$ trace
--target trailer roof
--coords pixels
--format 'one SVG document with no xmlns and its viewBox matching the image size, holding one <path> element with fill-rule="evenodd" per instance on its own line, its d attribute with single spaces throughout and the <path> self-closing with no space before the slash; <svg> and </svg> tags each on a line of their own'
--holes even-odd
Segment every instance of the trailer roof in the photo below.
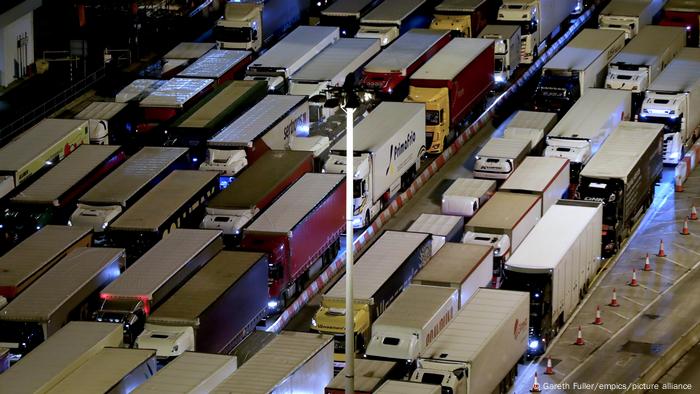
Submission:
<svg viewBox="0 0 700 394">
<path fill-rule="evenodd" d="M 450 215 L 434 214 L 422 213 L 418 218 L 414 220 L 410 227 L 405 231 L 427 233 L 440 236 L 446 236 L 450 234 L 455 227 L 461 222 L 463 222 L 463 217 Z"/>
<path fill-rule="evenodd" d="M 586 28 L 569 42 L 569 44 L 560 51 L 544 65 L 544 69 L 569 70 L 584 70 L 598 58 L 604 51 L 625 33 L 620 30 L 598 29 L 590 29 Z"/>
<path fill-rule="evenodd" d="M 187 67 L 177 75 L 178 77 L 205 78 L 211 78 L 216 79 L 221 77 L 230 70 L 246 58 L 252 55 L 252 51 L 240 50 L 232 50 L 216 49 L 208 52 L 201 57 L 192 64 Z"/>
<path fill-rule="evenodd" d="M 249 209 L 253 207 L 263 198 L 278 188 L 281 183 L 286 181 L 303 163 L 312 161 L 312 156 L 310 152 L 292 151 L 268 151 L 243 172 L 230 186 L 223 190 L 210 201 L 207 206 L 211 208 L 224 209 Z"/>
<path fill-rule="evenodd" d="M 74 187 L 121 148 L 119 146 L 101 145 L 82 145 L 34 182 L 11 199 L 11 201 L 17 203 L 40 204 L 59 206 L 60 198 Z"/>
<path fill-rule="evenodd" d="M 140 101 L 139 106 L 144 107 L 173 108 L 181 108 L 189 101 L 211 85 L 214 81 L 213 79 L 199 78 L 172 78 L 166 82 Z"/>
<path fill-rule="evenodd" d="M 29 393 L 44 392 L 48 390 L 81 365 L 89 358 L 107 346 L 121 346 L 123 339 L 123 324 L 114 323 L 71 321 L 52 336 L 22 358 L 23 359 L 0 375 L 0 385 L 3 391 L 10 393 Z"/>
<path fill-rule="evenodd" d="M 663 9 L 669 11 L 692 12 L 700 12 L 700 0 L 669 0 Z"/>
<path fill-rule="evenodd" d="M 262 253 L 235 251 L 221 251 L 184 284 L 164 303 L 149 317 L 148 321 L 154 323 L 178 323 L 197 324 L 199 317 L 212 303 L 216 301 L 247 272 L 262 259 L 266 256 Z"/>
<path fill-rule="evenodd" d="M 507 124 L 506 128 L 536 129 L 541 129 L 546 131 L 546 128 L 551 125 L 556 124 L 557 116 L 555 113 L 541 112 L 519 110 Z"/>
<path fill-rule="evenodd" d="M 92 283 L 95 291 L 120 275 L 120 266 L 123 262 L 124 254 L 124 249 L 108 248 L 78 248 L 62 259 L 0 311 L 0 320 L 31 322 L 48 322 L 59 308 L 63 307 L 66 300 L 81 292 L 84 287 Z"/>
<path fill-rule="evenodd" d="M 107 297 L 122 298 L 136 298 L 150 300 L 159 288 L 203 250 L 219 239 L 221 232 L 217 230 L 206 230 L 174 229 L 169 235 L 155 245 L 133 264 L 118 278 L 107 286 L 100 294 Z"/>
<path fill-rule="evenodd" d="M 581 97 L 555 126 L 548 135 L 548 138 L 557 137 L 566 138 L 589 139 L 593 139 L 599 136 L 602 128 L 609 124 L 611 117 L 619 117 L 619 113 L 614 113 L 616 108 L 624 108 L 623 103 L 631 101 L 631 92 L 623 90 L 589 88 L 584 96 Z"/>
<path fill-rule="evenodd" d="M 480 288 L 476 292 L 457 314 L 450 323 L 427 349 L 420 354 L 420 358 L 428 358 L 465 361 L 474 361 L 477 356 L 501 327 L 523 302 L 528 303 L 529 293 L 495 289 Z"/>
<path fill-rule="evenodd" d="M 84 128 L 84 132 L 87 133 L 87 121 L 75 119 L 64 119 L 46 118 L 17 136 L 0 149 L 0 171 L 16 171 L 33 161 L 41 154 L 80 128 Z"/>
<path fill-rule="evenodd" d="M 461 283 L 465 281 L 483 260 L 492 253 L 493 247 L 486 245 L 467 244 L 447 242 L 440 249 L 431 259 L 429 263 L 418 272 L 414 278 L 414 281 L 428 284 L 425 282 L 446 283 Z"/>
<path fill-rule="evenodd" d="M 600 13 L 601 16 L 622 16 L 639 17 L 646 8 L 652 6 L 652 1 L 648 0 L 647 1 L 631 0 L 616 0 L 610 2 Z"/>
<path fill-rule="evenodd" d="M 490 138 L 477 154 L 477 156 L 507 158 L 515 158 L 523 154 L 529 145 L 531 141 L 523 139 L 493 138 Z"/>
<path fill-rule="evenodd" d="M 216 135 L 208 141 L 208 145 L 213 146 L 233 146 L 252 147 L 252 141 L 265 133 L 285 118 L 288 114 L 301 105 L 306 101 L 306 96 L 276 95 L 268 95 L 253 107 L 223 129 Z"/>
<path fill-rule="evenodd" d="M 132 393 L 137 394 L 157 393 L 170 394 L 180 393 L 184 394 L 209 392 L 235 371 L 237 366 L 237 359 L 233 356 L 214 354 L 190 352 L 185 352 L 170 362 L 163 368 L 141 385 L 136 388 Z"/>
<path fill-rule="evenodd" d="M 505 38 L 510 38 L 516 33 L 520 31 L 520 25 L 499 25 L 489 24 L 481 30 L 479 34 L 479 38 L 484 38 L 485 35 L 493 34 L 494 35 L 499 35 Z"/>
<path fill-rule="evenodd" d="M 451 12 L 472 11 L 476 10 L 480 6 L 488 0 L 444 0 L 439 4 L 435 7 L 435 11 L 440 12 Z"/>
<path fill-rule="evenodd" d="M 633 65 L 651 65 L 668 50 L 668 43 L 686 39 L 686 32 L 683 27 L 673 26 L 646 25 L 641 28 L 639 32 L 612 60 L 610 64 L 621 63 Z M 674 40 L 674 35 L 679 37 Z"/>
<path fill-rule="evenodd" d="M 139 101 L 153 92 L 166 82 L 165 80 L 147 79 L 135 79 L 117 93 L 115 97 L 115 101 L 121 103 L 126 103 L 132 101 Z"/>
<path fill-rule="evenodd" d="M 109 227 L 113 230 L 140 231 L 156 231 L 179 209 L 215 180 L 218 176 L 218 172 L 212 171 L 184 170 L 175 170 L 137 201 L 113 222 Z"/>
<path fill-rule="evenodd" d="M 392 380 L 388 380 L 373 393 L 380 394 L 440 394 L 442 389 L 440 385 L 426 384 L 406 381 Z"/>
<path fill-rule="evenodd" d="M 700 85 L 700 48 L 684 47 L 677 55 L 666 67 L 651 84 L 648 88 L 648 91 L 665 91 L 672 92 L 691 91 L 695 87 Z"/>
<path fill-rule="evenodd" d="M 495 192 L 496 188 L 496 181 L 492 180 L 469 178 L 459 178 L 454 180 L 454 181 L 443 194 L 443 196 L 467 196 L 479 198 L 490 191 Z"/>
<path fill-rule="evenodd" d="M 62 255 L 78 242 L 90 234 L 93 229 L 86 227 L 47 225 L 29 237 L 0 257 L 0 287 L 17 287 L 44 268 L 50 262 Z"/>
<path fill-rule="evenodd" d="M 385 231 L 356 262 L 353 269 L 354 293 L 354 299 L 363 300 L 371 299 L 374 294 L 384 283 L 430 235 L 423 233 L 415 233 L 396 231 Z M 345 298 L 345 279 L 344 275 L 339 281 L 325 293 L 323 297 L 334 298 Z"/>
<path fill-rule="evenodd" d="M 488 48 L 493 46 L 494 40 L 490 39 L 476 38 L 454 38 L 431 58 L 410 77 L 411 80 L 452 80 L 466 67 L 475 59 Z"/>
<path fill-rule="evenodd" d="M 500 190 L 542 192 L 546 190 L 556 178 L 563 172 L 569 173 L 569 161 L 563 158 L 553 157 L 528 156 L 524 160 L 501 186 Z"/>
<path fill-rule="evenodd" d="M 341 84 L 345 79 L 346 75 L 353 72 L 381 50 L 381 47 L 378 39 L 357 38 L 340 38 L 339 40 L 327 47 L 299 70 L 289 78 L 294 81 L 331 81 L 338 80 Z"/>
<path fill-rule="evenodd" d="M 320 12 L 322 15 L 331 16 L 354 16 L 359 19 L 361 15 L 362 10 L 376 0 L 337 0 L 328 7 Z"/>
<path fill-rule="evenodd" d="M 384 49 L 364 67 L 364 71 L 375 73 L 386 73 L 388 72 L 405 74 L 407 68 L 413 64 L 416 60 L 446 36 L 450 34 L 449 31 L 426 29 L 412 29 L 402 35 Z"/>
<path fill-rule="evenodd" d="M 280 233 L 286 233 L 293 230 L 312 210 L 322 202 L 325 197 L 338 187 L 345 182 L 345 174 L 329 174 L 307 173 L 300 178 L 247 227 L 248 231 Z"/>
<path fill-rule="evenodd" d="M 397 365 L 397 361 L 367 359 L 363 358 L 356 358 L 354 365 L 354 380 L 355 390 L 359 392 L 373 392 L 378 386 Z M 326 387 L 331 389 L 342 390 L 345 386 L 345 368 L 342 369 L 332 380 Z"/>
<path fill-rule="evenodd" d="M 426 0 L 385 0 L 376 7 L 365 16 L 361 18 L 361 24 L 376 24 L 400 22 L 407 17 L 426 2 Z"/>
<path fill-rule="evenodd" d="M 209 51 L 216 47 L 216 43 L 202 42 L 181 42 L 163 56 L 166 59 L 194 59 L 199 58 Z"/>
<path fill-rule="evenodd" d="M 567 253 L 574 242 L 581 237 L 583 232 L 597 214 L 600 221 L 600 211 L 603 206 L 595 204 L 584 205 L 554 204 L 547 211 L 507 261 L 505 266 L 510 270 L 523 272 L 540 271 L 549 272 L 557 267 Z M 556 242 L 552 242 L 553 234 L 556 234 Z M 598 237 L 599 232 L 592 235 Z M 545 249 L 548 253 L 542 253 Z"/>
<path fill-rule="evenodd" d="M 48 393 L 107 393 L 116 386 L 126 377 L 143 364 L 152 359 L 155 367 L 155 350 L 109 347 L 101 350 L 72 372 L 64 379 L 50 389 Z"/>
<path fill-rule="evenodd" d="M 258 67 L 280 69 L 291 67 L 311 51 L 321 51 L 325 46 L 325 40 L 330 36 L 339 37 L 338 27 L 326 26 L 299 26 L 251 63 L 250 67 Z"/>
<path fill-rule="evenodd" d="M 624 121 L 619 124 L 616 130 L 608 137 L 594 157 L 587 163 L 581 172 L 581 176 L 600 178 L 616 178 L 626 180 L 651 145 L 659 142 L 663 128 L 662 124 L 631 122 Z"/>
<path fill-rule="evenodd" d="M 76 115 L 73 117 L 76 119 L 91 120 L 89 119 L 107 120 L 111 119 L 125 108 L 127 107 L 127 103 L 117 102 L 105 102 L 97 101 L 91 103 Z"/>
<path fill-rule="evenodd" d="M 496 192 L 476 213 L 467 223 L 467 227 L 490 228 L 502 229 L 506 230 L 514 228 L 526 213 L 542 200 L 539 196 L 527 194 L 503 192 Z"/>
<path fill-rule="evenodd" d="M 272 393 L 276 387 L 318 353 L 332 342 L 332 337 L 323 335 L 308 333 L 283 331 L 222 383 L 211 392 L 220 393 L 240 394 L 261 393 Z"/>
<path fill-rule="evenodd" d="M 379 326 L 391 327 L 414 328 L 420 330 L 424 328 L 435 316 L 438 311 L 452 297 L 456 306 L 457 290 L 453 288 L 412 284 L 405 288 L 402 292 L 374 322 L 372 325 L 374 330 Z"/>
<path fill-rule="evenodd" d="M 144 147 L 83 195 L 78 201 L 87 204 L 117 204 L 125 206 L 130 199 L 150 183 L 187 152 L 187 148 L 167 147 Z"/>
</svg>

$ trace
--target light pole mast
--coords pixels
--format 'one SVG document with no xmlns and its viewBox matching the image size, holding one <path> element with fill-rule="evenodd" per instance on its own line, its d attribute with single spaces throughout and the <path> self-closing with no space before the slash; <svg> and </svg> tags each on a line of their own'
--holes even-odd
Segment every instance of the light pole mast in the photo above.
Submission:
<svg viewBox="0 0 700 394">
<path fill-rule="evenodd" d="M 354 338 L 353 277 L 353 247 L 354 229 L 353 225 L 354 201 L 354 180 L 353 157 L 354 143 L 353 139 L 354 113 L 354 108 L 346 105 L 346 171 L 346 269 L 345 275 L 346 279 L 345 322 L 345 348 L 346 376 L 345 393 L 354 393 L 354 359 L 355 349 Z"/>
</svg>

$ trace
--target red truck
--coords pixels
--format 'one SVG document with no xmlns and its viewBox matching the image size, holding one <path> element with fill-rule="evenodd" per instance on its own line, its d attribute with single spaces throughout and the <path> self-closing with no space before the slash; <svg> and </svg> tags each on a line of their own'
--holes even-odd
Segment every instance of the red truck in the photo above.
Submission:
<svg viewBox="0 0 700 394">
<path fill-rule="evenodd" d="M 425 29 L 412 29 L 401 36 L 382 51 L 364 67 L 361 84 L 367 89 L 376 90 L 378 98 L 397 98 L 401 99 L 407 95 L 408 78 L 422 65 L 450 41 L 452 37 L 449 31 Z"/>
<path fill-rule="evenodd" d="M 268 253 L 269 266 L 269 294 L 268 309 L 273 312 L 286 305 L 321 268 L 333 261 L 339 249 L 339 237 L 345 225 L 345 176 L 340 174 L 328 174 L 308 173 L 303 176 L 261 214 L 244 230 L 241 242 L 241 249 Z"/>
<path fill-rule="evenodd" d="M 669 0 L 664 7 L 659 25 L 664 26 L 676 26 L 685 27 L 687 34 L 687 40 L 686 45 L 690 47 L 698 47 L 700 26 L 700 0 Z"/>
<path fill-rule="evenodd" d="M 455 38 L 412 75 L 410 79 L 407 102 L 426 103 L 426 141 L 427 153 L 438 154 L 442 152 L 447 144 L 454 136 L 457 126 L 478 106 L 484 103 L 493 83 L 494 65 L 494 40 L 473 38 Z"/>
</svg>

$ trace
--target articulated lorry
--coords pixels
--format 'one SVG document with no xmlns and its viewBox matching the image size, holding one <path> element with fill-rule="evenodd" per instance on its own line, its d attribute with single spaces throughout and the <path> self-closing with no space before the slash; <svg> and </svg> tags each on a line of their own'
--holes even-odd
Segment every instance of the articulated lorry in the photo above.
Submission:
<svg viewBox="0 0 700 394">
<path fill-rule="evenodd" d="M 662 169 L 662 139 L 663 125 L 650 123 L 621 122 L 591 161 L 582 170 L 579 191 L 581 200 L 600 202 L 603 206 L 603 222 L 602 229 L 603 255 L 607 257 L 618 251 L 624 239 L 630 235 L 635 223 L 652 203 L 656 184 L 660 180 Z"/>
<path fill-rule="evenodd" d="M 507 179 L 517 168 L 524 159 L 529 153 L 531 149 L 530 141 L 525 139 L 491 138 L 479 151 L 475 158 L 476 160 L 474 165 L 473 176 L 477 178 L 503 180 Z"/>
<path fill-rule="evenodd" d="M 341 37 L 354 37 L 360 27 L 360 23 L 361 19 L 376 7 L 383 0 L 336 0 L 328 7 L 321 11 L 320 20 L 320 25 L 325 26 L 335 26 L 339 27 Z"/>
<path fill-rule="evenodd" d="M 427 28 L 430 23 L 430 3 L 426 0 L 385 0 L 376 7 L 361 19 L 359 29 L 355 36 L 358 38 L 374 38 L 379 40 L 382 47 L 386 46 L 392 42 L 401 35 L 411 29 L 416 28 Z"/>
<path fill-rule="evenodd" d="M 698 45 L 700 16 L 700 0 L 669 0 L 664 7 L 662 17 L 659 23 L 662 26 L 674 26 L 686 29 L 687 35 L 687 46 L 694 47 Z"/>
<path fill-rule="evenodd" d="M 667 0 L 612 0 L 601 12 L 598 17 L 599 29 L 622 30 L 625 34 L 625 39 L 629 40 L 633 38 L 638 34 L 640 29 L 645 26 L 650 25 L 659 18 L 661 11 Z"/>
<path fill-rule="evenodd" d="M 642 104 L 639 119 L 642 122 L 660 123 L 665 125 L 664 136 L 663 155 L 665 164 L 677 164 L 682 158 L 685 151 L 698 134 L 697 128 L 700 123 L 700 93 L 700 48 L 683 48 L 674 59 L 648 87 Z"/>
<path fill-rule="evenodd" d="M 561 50 L 544 65 L 542 74 L 531 103 L 532 109 L 536 111 L 555 112 L 561 116 L 567 112 L 577 101 L 581 97 L 585 96 L 591 88 L 599 88 L 604 86 L 608 65 L 617 53 L 621 51 L 625 44 L 624 35 L 621 31 L 608 30 L 584 29 Z"/>
<path fill-rule="evenodd" d="M 430 259 L 430 238 L 429 234 L 394 231 L 385 231 L 375 243 L 356 261 L 353 273 L 354 287 L 353 310 L 354 319 L 355 351 L 362 353 L 372 337 L 372 324 L 410 283 L 413 277 Z M 323 294 L 320 307 L 311 322 L 311 328 L 316 331 L 334 336 L 334 359 L 339 363 L 345 363 L 345 316 L 348 312 L 345 308 L 345 276 Z"/>
<path fill-rule="evenodd" d="M 540 155 L 545 147 L 545 139 L 558 121 L 556 113 L 542 112 L 538 112 L 521 110 L 516 112 L 515 114 L 507 124 L 503 133 L 505 139 L 521 139 L 530 140 L 530 155 Z"/>
<path fill-rule="evenodd" d="M 578 0 L 504 0 L 498 11 L 498 23 L 516 24 L 521 27 L 521 44 L 520 51 L 522 64 L 532 64 L 538 56 L 545 51 L 549 39 L 557 35 L 562 25 L 577 6 Z"/>
<path fill-rule="evenodd" d="M 356 358 L 354 361 L 354 394 L 372 394 L 386 381 L 390 379 L 401 379 L 402 373 L 399 362 L 387 360 L 376 360 L 364 358 Z M 345 394 L 345 376 L 346 370 L 344 367 L 325 388 L 324 394 Z"/>
<path fill-rule="evenodd" d="M 570 168 L 568 159 L 553 157 L 548 157 L 528 156 L 508 179 L 503 184 L 499 190 L 520 193 L 526 193 L 542 196 L 542 216 L 553 205 L 560 199 L 568 194 L 570 183 Z"/>
<path fill-rule="evenodd" d="M 496 181 L 470 178 L 457 178 L 445 191 L 442 196 L 441 203 L 441 213 L 445 215 L 457 215 L 467 217 L 473 216 L 478 210 L 496 191 Z"/>
<path fill-rule="evenodd" d="M 429 28 L 437 30 L 451 30 L 464 37 L 476 37 L 486 26 L 489 22 L 495 19 L 498 7 L 498 1 L 483 0 L 445 0 L 435 6 L 433 19 Z"/>
<path fill-rule="evenodd" d="M 460 242 L 464 231 L 464 218 L 460 216 L 433 214 L 422 213 L 405 231 L 424 233 L 430 234 L 432 239 L 431 254 L 433 257 L 446 242 Z"/>
<path fill-rule="evenodd" d="M 420 353 L 416 370 L 412 373 L 410 381 L 427 384 L 436 384 L 442 386 L 442 391 L 457 394 L 507 392 L 517 373 L 518 363 L 526 352 L 527 334 L 529 324 L 528 307 L 530 302 L 528 293 L 490 289 L 480 289 L 455 317 L 452 322 L 428 348 Z"/>
<path fill-rule="evenodd" d="M 214 37 L 221 48 L 244 49 L 259 51 L 282 37 L 302 21 L 308 13 L 310 2 L 306 0 L 247 0 L 243 1 L 227 1 L 223 17 L 217 21 L 214 31 Z"/>
<path fill-rule="evenodd" d="M 425 108 L 422 104 L 387 102 L 382 102 L 354 129 L 354 143 L 353 206 L 353 227 L 360 228 L 367 227 L 399 191 L 409 186 L 417 174 L 422 156 L 425 151 Z M 328 173 L 344 174 L 346 161 L 346 138 L 344 137 L 332 147 L 324 169 Z"/>
<path fill-rule="evenodd" d="M 508 81 L 520 64 L 521 58 L 520 54 L 521 34 L 520 26 L 516 25 L 488 25 L 479 33 L 479 38 L 482 38 L 494 40 L 495 44 L 494 50 L 495 54 L 494 81 L 497 84 L 502 84 Z"/>
<path fill-rule="evenodd" d="M 563 200 L 551 207 L 521 245 L 505 264 L 505 280 L 501 288 L 528 292 L 530 296 L 530 322 L 528 349 L 529 355 L 538 355 L 546 351 L 546 343 L 550 343 L 564 323 L 570 318 L 579 301 L 586 292 L 601 263 L 601 236 L 603 209 L 601 204 L 584 201 Z"/>
<path fill-rule="evenodd" d="M 472 38 L 455 38 L 429 60 L 410 77 L 408 95 L 405 102 L 425 103 L 426 123 L 426 151 L 431 154 L 440 154 L 455 137 L 460 127 L 473 111 L 485 106 L 486 97 L 493 84 L 494 60 L 494 49 L 493 40 Z"/>
</svg>

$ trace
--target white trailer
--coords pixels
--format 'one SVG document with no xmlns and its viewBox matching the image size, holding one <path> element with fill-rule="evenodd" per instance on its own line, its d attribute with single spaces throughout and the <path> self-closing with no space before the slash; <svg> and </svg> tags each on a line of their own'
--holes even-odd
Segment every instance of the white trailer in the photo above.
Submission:
<svg viewBox="0 0 700 394">
<path fill-rule="evenodd" d="M 502 180 L 507 179 L 520 164 L 531 149 L 530 140 L 520 139 L 491 138 L 481 149 L 477 154 L 473 172 L 474 178 L 495 179 Z"/>
<path fill-rule="evenodd" d="M 519 25 L 487 25 L 479 35 L 480 38 L 493 39 L 495 43 L 494 49 L 495 55 L 494 83 L 499 84 L 508 81 L 520 64 L 521 58 L 520 52 L 521 40 L 521 29 Z"/>
<path fill-rule="evenodd" d="M 563 158 L 530 156 L 526 158 L 511 176 L 504 183 L 499 190 L 520 193 L 525 193 L 538 195 L 542 197 L 542 215 L 544 215 L 549 208 L 566 195 L 570 185 L 570 170 L 569 161 Z"/>
<path fill-rule="evenodd" d="M 263 80 L 268 81 L 268 86 L 270 90 L 283 93 L 287 92 L 289 78 L 324 49 L 339 39 L 339 31 L 338 27 L 314 26 L 300 26 L 293 31 L 249 65 L 246 74 L 246 79 Z"/>
<path fill-rule="evenodd" d="M 441 213 L 445 215 L 456 215 L 468 217 L 473 216 L 476 212 L 496 191 L 496 181 L 468 178 L 457 178 L 442 195 L 441 206 Z"/>
<path fill-rule="evenodd" d="M 440 385 L 430 384 L 426 384 L 403 381 L 395 380 L 391 380 L 386 382 L 373 393 L 378 394 L 439 394 L 443 391 Z"/>
<path fill-rule="evenodd" d="M 491 289 L 480 289 L 456 316 L 447 328 L 420 356 L 417 361 L 417 367 L 409 381 L 423 383 L 438 384 L 456 394 L 481 393 L 497 392 L 500 385 L 507 390 L 517 373 L 517 364 L 526 351 L 529 316 L 528 312 L 529 293 Z"/>
<path fill-rule="evenodd" d="M 647 90 L 642 105 L 639 120 L 645 122 L 665 124 L 663 153 L 664 163 L 675 164 L 681 160 L 685 150 L 698 134 L 697 129 L 700 124 L 700 71 L 700 48 L 683 48 L 674 59 L 651 84 Z"/>
<path fill-rule="evenodd" d="M 625 39 L 629 40 L 635 37 L 643 26 L 651 25 L 654 19 L 662 10 L 668 0 L 612 0 L 601 12 L 598 17 L 599 27 L 601 29 L 619 30 L 625 32 Z"/>
<path fill-rule="evenodd" d="M 680 27 L 648 25 L 642 28 L 636 36 L 614 57 L 609 66 L 605 84 L 605 88 L 629 90 L 638 93 L 644 92 L 660 73 L 672 60 L 685 45 L 686 39 L 686 30 Z"/>
<path fill-rule="evenodd" d="M 359 30 L 355 36 L 358 38 L 372 38 L 379 39 L 382 46 L 386 46 L 392 42 L 402 34 L 412 28 L 428 27 L 429 19 L 426 15 L 417 15 L 425 8 L 426 0 L 385 0 L 365 16 L 361 18 Z M 420 24 L 419 18 L 423 18 L 424 22 Z"/>
<path fill-rule="evenodd" d="M 230 50 L 216 49 L 208 52 L 178 74 L 177 77 L 182 78 L 209 78 L 220 82 L 226 79 L 233 79 L 252 58 L 252 52 L 243 50 Z"/>
<path fill-rule="evenodd" d="M 284 331 L 276 337 L 211 392 L 216 393 L 241 394 L 260 393 L 280 394 L 287 393 L 322 393 L 325 387 L 333 377 L 333 344 L 332 337 L 318 334 Z"/>
<path fill-rule="evenodd" d="M 354 382 L 355 394 L 371 394 L 388 379 L 393 378 L 397 378 L 402 374 L 400 365 L 397 361 L 381 360 L 376 360 L 364 358 L 356 358 L 354 361 Z M 325 388 L 325 394 L 344 394 L 345 390 L 345 376 L 346 368 L 344 367 Z"/>
<path fill-rule="evenodd" d="M 212 85 L 215 80 L 206 78 L 171 78 L 149 94 L 138 103 L 141 108 L 158 110 L 162 108 L 173 109 L 181 109 L 188 105 L 190 101 L 207 91 Z M 147 112 L 146 116 L 149 116 Z"/>
<path fill-rule="evenodd" d="M 131 393 L 138 394 L 171 393 L 175 392 L 186 393 L 206 393 L 212 390 L 232 374 L 237 369 L 237 358 L 234 356 L 192 352 L 185 352 L 170 362 L 145 382 L 137 387 Z"/>
<path fill-rule="evenodd" d="M 462 237 L 464 230 L 464 218 L 460 216 L 433 214 L 423 213 L 416 219 L 406 231 L 413 232 L 418 232 L 431 234 L 432 240 L 432 255 L 434 256 L 446 242 L 458 242 Z"/>
<path fill-rule="evenodd" d="M 76 119 L 87 120 L 91 144 L 109 144 L 110 126 L 112 118 L 115 118 L 127 108 L 127 104 L 118 102 L 96 102 L 91 103 L 74 117 Z M 112 132 L 115 132 L 113 123 Z"/>
<path fill-rule="evenodd" d="M 181 70 L 188 65 L 194 60 L 198 59 L 203 56 L 208 52 L 216 47 L 216 43 L 206 42 L 180 42 L 163 56 L 154 73 L 148 73 L 157 78 L 167 79 L 174 74 L 177 70 Z"/>
<path fill-rule="evenodd" d="M 525 139 L 530 141 L 531 145 L 531 153 L 538 154 L 544 149 L 544 144 L 545 138 L 557 123 L 557 115 L 554 113 L 527 111 L 522 110 L 516 112 L 506 126 L 504 133 L 504 138 L 509 139 Z"/>
<path fill-rule="evenodd" d="M 392 102 L 385 101 L 372 111 L 354 130 L 354 164 L 355 174 L 353 175 L 354 205 L 353 226 L 358 228 L 367 226 L 401 189 L 410 185 L 420 166 L 420 160 L 425 150 L 425 108 L 423 104 Z M 324 169 L 330 173 L 344 173 L 346 160 L 345 154 L 346 138 L 344 137 L 332 147 Z"/>
<path fill-rule="evenodd" d="M 115 102 L 122 103 L 137 102 L 142 100 L 165 83 L 165 80 L 149 79 L 135 79 L 119 91 L 115 96 Z"/>
</svg>

